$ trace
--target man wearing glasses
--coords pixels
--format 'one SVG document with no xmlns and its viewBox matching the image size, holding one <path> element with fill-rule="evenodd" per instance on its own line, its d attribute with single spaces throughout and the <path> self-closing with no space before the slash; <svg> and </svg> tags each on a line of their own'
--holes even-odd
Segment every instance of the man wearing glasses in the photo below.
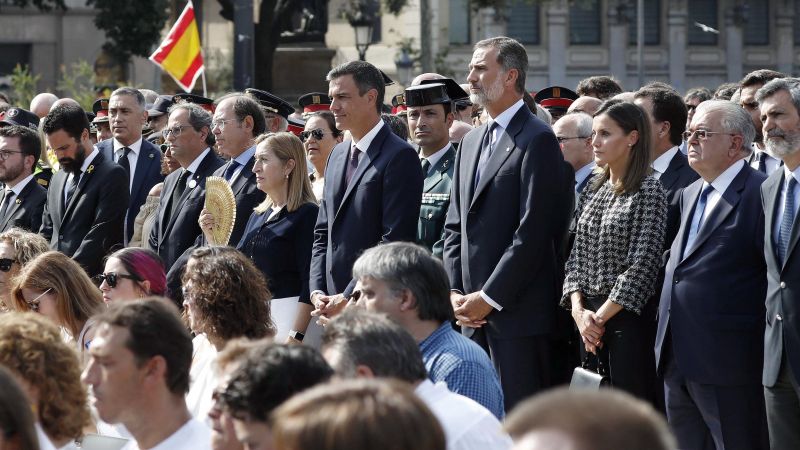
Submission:
<svg viewBox="0 0 800 450">
<path fill-rule="evenodd" d="M 202 234 L 198 221 L 203 205 L 206 178 L 223 165 L 223 161 L 210 148 L 215 144 L 211 129 L 212 117 L 208 111 L 193 103 L 180 103 L 170 109 L 168 124 L 163 133 L 174 159 L 178 161 L 181 167 L 166 177 L 160 200 L 156 212 L 156 219 L 149 238 L 151 247 L 160 255 L 168 271 L 184 251 L 194 244 L 196 238 Z M 169 285 L 171 292 L 179 292 L 174 283 Z"/>
<path fill-rule="evenodd" d="M 41 150 L 41 144 L 38 134 L 29 128 L 17 125 L 0 126 L 0 179 L 5 185 L 0 202 L 0 232 L 16 227 L 38 232 L 47 195 L 47 191 L 33 179 L 33 171 L 40 156 Z"/>
<path fill-rule="evenodd" d="M 553 129 L 566 162 L 571 165 L 575 173 L 575 191 L 578 196 L 588 184 L 595 166 L 593 148 L 591 144 L 592 122 L 592 117 L 584 113 L 577 112 L 564 115 L 553 124 Z"/>
</svg>

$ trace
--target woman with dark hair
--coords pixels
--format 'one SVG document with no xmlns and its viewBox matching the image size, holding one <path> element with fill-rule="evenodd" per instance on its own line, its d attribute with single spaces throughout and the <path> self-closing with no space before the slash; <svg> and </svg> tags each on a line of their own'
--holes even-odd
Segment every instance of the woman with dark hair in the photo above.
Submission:
<svg viewBox="0 0 800 450">
<path fill-rule="evenodd" d="M 321 199 L 324 185 L 324 177 L 327 160 L 332 150 L 337 144 L 342 142 L 343 136 L 342 132 L 336 128 L 333 114 L 329 111 L 321 111 L 310 114 L 305 123 L 305 130 L 300 134 L 307 157 L 314 170 L 310 175 L 313 191 L 317 199 Z"/>
<path fill-rule="evenodd" d="M 593 353 L 609 375 L 612 385 L 643 398 L 647 397 L 648 368 L 653 362 L 652 347 L 648 348 L 642 309 L 654 292 L 664 240 L 667 202 L 661 183 L 650 175 L 650 149 L 651 143 L 649 123 L 643 110 L 632 103 L 611 100 L 604 103 L 593 119 L 592 140 L 598 171 L 591 184 L 581 196 L 576 214 L 576 235 L 574 245 L 567 263 L 561 305 L 571 310 L 583 342 L 582 355 Z"/>
<path fill-rule="evenodd" d="M 166 276 L 163 262 L 158 254 L 148 249 L 129 247 L 120 250 L 110 255 L 106 261 L 104 272 L 96 277 L 102 283 L 98 286 L 102 292 L 103 301 L 107 304 L 116 301 L 132 300 L 153 295 L 166 296 Z"/>
<path fill-rule="evenodd" d="M 35 420 L 31 410 L 29 401 L 21 387 L 8 370 L 0 365 L 0 431 L 0 450 L 36 450 L 40 449 L 36 433 Z"/>
<path fill-rule="evenodd" d="M 248 257 L 231 247 L 202 247 L 192 251 L 182 278 L 183 292 L 183 302 L 190 329 L 196 336 L 193 341 L 194 350 L 190 374 L 191 384 L 187 399 L 187 404 L 194 417 L 205 417 L 213 405 L 212 393 L 218 382 L 214 365 L 217 355 L 230 340 L 237 338 L 257 339 L 274 336 L 275 330 L 270 314 L 270 293 L 263 275 Z"/>
</svg>

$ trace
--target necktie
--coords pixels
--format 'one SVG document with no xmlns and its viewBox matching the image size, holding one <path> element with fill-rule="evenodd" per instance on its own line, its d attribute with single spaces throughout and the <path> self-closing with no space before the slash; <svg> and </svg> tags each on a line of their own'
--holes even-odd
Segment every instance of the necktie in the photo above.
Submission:
<svg viewBox="0 0 800 450">
<path fill-rule="evenodd" d="M 766 166 L 766 160 L 768 156 L 767 153 L 762 151 L 763 152 L 759 152 L 758 157 L 758 163 L 757 170 L 761 172 L 766 174 L 767 173 Z"/>
<path fill-rule="evenodd" d="M 789 245 L 794 218 L 795 212 L 795 207 L 794 190 L 797 182 L 793 175 L 789 179 L 786 189 L 786 194 L 783 214 L 780 226 L 780 230 L 778 251 L 781 262 L 785 260 L 787 250 Z"/>
<path fill-rule="evenodd" d="M 65 203 L 65 207 L 69 205 L 71 199 L 79 183 L 82 171 L 78 170 L 72 176 L 68 184 L 67 189 L 67 193 Z"/>
<path fill-rule="evenodd" d="M 353 145 L 351 155 L 349 159 L 347 168 L 346 173 L 346 180 L 348 186 L 355 171 L 358 166 L 359 161 L 359 157 L 361 152 L 356 146 Z"/>
<path fill-rule="evenodd" d="M 128 156 L 131 151 L 131 149 L 127 147 L 123 147 L 123 153 L 120 157 L 117 162 L 125 171 L 130 179 L 130 164 L 128 158 Z"/>
<path fill-rule="evenodd" d="M 236 160 L 231 160 L 228 166 L 225 170 L 223 175 L 226 181 L 230 182 L 233 177 L 234 174 L 240 165 Z"/>
<path fill-rule="evenodd" d="M 6 215 L 8 211 L 13 196 L 15 195 L 11 189 L 5 189 L 2 204 L 0 208 L 0 220 L 5 221 Z"/>
<path fill-rule="evenodd" d="M 703 190 L 697 202 L 692 221 L 689 234 L 684 251 L 684 255 L 693 245 L 704 219 L 708 195 L 714 190 L 713 186 L 709 184 Z"/>
<path fill-rule="evenodd" d="M 482 172 L 487 164 L 493 150 L 492 139 L 493 132 L 497 125 L 497 122 L 492 122 L 488 128 L 487 132 L 482 142 L 481 151 L 476 171 L 475 182 L 475 186 L 476 188 L 482 174 Z"/>
<path fill-rule="evenodd" d="M 421 165 L 422 171 L 424 176 L 427 176 L 428 172 L 429 172 L 431 165 L 428 159 L 426 158 L 422 158 L 421 161 Z"/>
<path fill-rule="evenodd" d="M 171 208 L 170 217 L 173 216 L 178 205 L 181 197 L 185 190 L 188 178 L 192 175 L 190 171 L 184 169 L 179 178 L 173 191 L 171 201 Z"/>
</svg>

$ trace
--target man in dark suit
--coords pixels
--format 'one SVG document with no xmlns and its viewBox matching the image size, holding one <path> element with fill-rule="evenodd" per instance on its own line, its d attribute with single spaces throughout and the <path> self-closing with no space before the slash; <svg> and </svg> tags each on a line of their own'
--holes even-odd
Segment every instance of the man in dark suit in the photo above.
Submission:
<svg viewBox="0 0 800 450">
<path fill-rule="evenodd" d="M 34 180 L 33 171 L 40 156 L 41 150 L 41 143 L 38 133 L 30 128 L 17 125 L 0 127 L 0 182 L 6 184 L 0 202 L 0 233 L 16 226 L 37 233 L 41 225 L 42 213 L 48 192 Z"/>
<path fill-rule="evenodd" d="M 765 421 L 762 390 L 759 380 L 761 373 L 764 306 L 762 302 L 766 291 L 766 267 L 763 255 L 764 218 L 760 211 L 760 187 L 766 176 L 746 165 L 743 159 L 755 134 L 750 118 L 743 109 L 728 101 L 712 100 L 699 105 L 692 120 L 688 137 L 690 166 L 703 177 L 683 190 L 680 201 L 681 217 L 679 230 L 671 248 L 661 295 L 655 353 L 659 373 L 663 374 L 667 417 L 681 448 L 702 449 L 766 449 Z"/>
<path fill-rule="evenodd" d="M 50 241 L 50 247 L 72 257 L 77 262 L 82 265 L 89 275 L 96 275 L 102 272 L 104 257 L 116 247 L 121 246 L 123 242 L 124 219 L 129 199 L 127 176 L 122 168 L 107 159 L 96 149 L 91 147 L 89 123 L 84 111 L 80 107 L 69 104 L 64 104 L 56 107 L 45 117 L 42 128 L 48 144 L 58 159 L 61 169 L 53 175 L 43 213 L 40 234 Z"/>
<path fill-rule="evenodd" d="M 765 217 L 764 252 L 767 268 L 766 319 L 764 346 L 763 382 L 770 441 L 773 449 L 800 449 L 800 247 L 798 243 L 800 232 L 797 217 L 800 194 L 800 113 L 796 106 L 800 100 L 800 83 L 795 79 L 778 79 L 769 82 L 758 91 L 756 98 L 760 106 L 766 148 L 781 158 L 784 164 L 781 170 L 776 170 L 762 185 L 762 204 Z"/>
<path fill-rule="evenodd" d="M 352 292 L 356 282 L 352 277 L 353 264 L 363 250 L 383 242 L 415 240 L 422 194 L 423 177 L 418 156 L 410 145 L 393 134 L 380 118 L 385 90 L 384 75 L 376 68 L 367 62 L 355 61 L 335 67 L 327 76 L 332 103 L 330 109 L 334 113 L 337 129 L 350 131 L 352 138 L 335 146 L 329 157 L 325 175 L 325 184 L 316 226 L 310 273 L 311 300 L 315 307 L 315 315 L 331 316 L 340 309 Z"/>
<path fill-rule="evenodd" d="M 108 117 L 113 138 L 98 142 L 97 147 L 107 160 L 116 162 L 125 170 L 129 184 L 130 197 L 125 222 L 125 244 L 129 241 L 133 233 L 134 221 L 150 190 L 153 186 L 163 181 L 164 177 L 161 173 L 161 164 L 162 152 L 148 140 L 143 139 L 142 130 L 147 121 L 147 114 L 144 97 L 139 90 L 129 87 L 123 87 L 114 91 L 109 100 Z"/>
<path fill-rule="evenodd" d="M 555 243 L 565 236 L 571 214 L 574 195 L 571 170 L 564 160 L 554 134 L 547 125 L 536 119 L 523 102 L 527 57 L 524 47 L 512 38 L 499 37 L 478 42 L 475 46 L 468 78 L 473 103 L 483 106 L 490 118 L 488 123 L 468 133 L 462 140 L 456 162 L 450 206 L 445 225 L 444 262 L 453 290 L 451 299 L 457 320 L 465 327 L 484 327 L 492 359 L 500 375 L 507 410 L 512 409 L 517 402 L 549 385 L 549 338 L 554 328 L 556 306 L 560 291 Z"/>
<path fill-rule="evenodd" d="M 182 103 L 171 107 L 168 124 L 165 130 L 166 141 L 170 146 L 172 157 L 180 163 L 181 167 L 166 177 L 160 200 L 156 212 L 156 219 L 149 237 L 149 244 L 162 258 L 168 270 L 202 232 L 197 221 L 204 204 L 206 178 L 223 165 L 223 161 L 210 148 L 214 142 L 210 129 L 212 119 L 210 113 L 196 104 Z M 178 294 L 180 284 L 176 276 L 168 286 L 174 299 Z"/>
<path fill-rule="evenodd" d="M 763 127 L 759 105 L 756 96 L 757 91 L 767 83 L 774 79 L 787 77 L 787 75 L 773 70 L 765 69 L 760 69 L 749 73 L 740 81 L 738 95 L 740 106 L 746 110 L 750 115 L 756 130 L 756 137 L 751 148 L 752 152 L 747 161 L 750 166 L 764 173 L 768 176 L 777 171 L 782 164 L 782 162 L 777 155 L 773 154 L 765 148 L 764 137 L 762 133 Z"/>
</svg>

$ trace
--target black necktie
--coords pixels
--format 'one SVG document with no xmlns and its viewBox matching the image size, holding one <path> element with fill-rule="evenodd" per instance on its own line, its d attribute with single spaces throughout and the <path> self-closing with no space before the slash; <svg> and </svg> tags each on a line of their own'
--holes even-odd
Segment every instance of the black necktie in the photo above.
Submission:
<svg viewBox="0 0 800 450">
<path fill-rule="evenodd" d="M 349 186 L 352 177 L 359 163 L 359 158 L 361 151 L 355 146 L 353 145 L 351 155 L 348 161 L 348 164 L 346 172 L 346 184 Z"/>
<path fill-rule="evenodd" d="M 225 170 L 223 175 L 226 181 L 230 182 L 235 172 L 240 165 L 236 160 L 231 160 L 228 166 Z"/>
<path fill-rule="evenodd" d="M 10 189 L 5 189 L 4 193 L 4 197 L 2 202 L 2 206 L 0 208 L 0 220 L 5 221 L 6 215 L 8 211 L 11 200 L 14 195 L 13 191 Z"/>
<path fill-rule="evenodd" d="M 82 172 L 79 170 L 72 175 L 72 177 L 68 183 L 67 188 L 67 194 L 65 203 L 65 207 L 69 205 L 71 199 L 79 183 L 81 174 Z"/>
<path fill-rule="evenodd" d="M 424 176 L 427 176 L 430 169 L 431 165 L 428 159 L 426 158 L 422 158 L 421 161 L 421 165 L 422 171 Z"/>
<path fill-rule="evenodd" d="M 766 174 L 767 173 L 766 164 L 766 160 L 768 156 L 767 153 L 762 151 L 763 152 L 759 152 L 758 157 L 758 163 L 757 170 L 761 172 Z"/>
<path fill-rule="evenodd" d="M 184 169 L 180 176 L 173 191 L 171 201 L 171 208 L 170 217 L 173 216 L 178 205 L 181 197 L 185 191 L 187 183 L 188 178 L 192 175 L 190 171 Z"/>
<path fill-rule="evenodd" d="M 487 132 L 482 142 L 481 151 L 476 171 L 474 187 L 477 187 L 479 181 L 482 174 L 482 172 L 487 164 L 492 152 L 492 138 L 493 132 L 497 125 L 497 122 L 492 122 L 488 128 Z"/>
<path fill-rule="evenodd" d="M 130 164 L 128 158 L 128 156 L 131 151 L 131 149 L 127 147 L 123 147 L 123 153 L 117 162 L 123 168 L 130 179 Z"/>
</svg>

